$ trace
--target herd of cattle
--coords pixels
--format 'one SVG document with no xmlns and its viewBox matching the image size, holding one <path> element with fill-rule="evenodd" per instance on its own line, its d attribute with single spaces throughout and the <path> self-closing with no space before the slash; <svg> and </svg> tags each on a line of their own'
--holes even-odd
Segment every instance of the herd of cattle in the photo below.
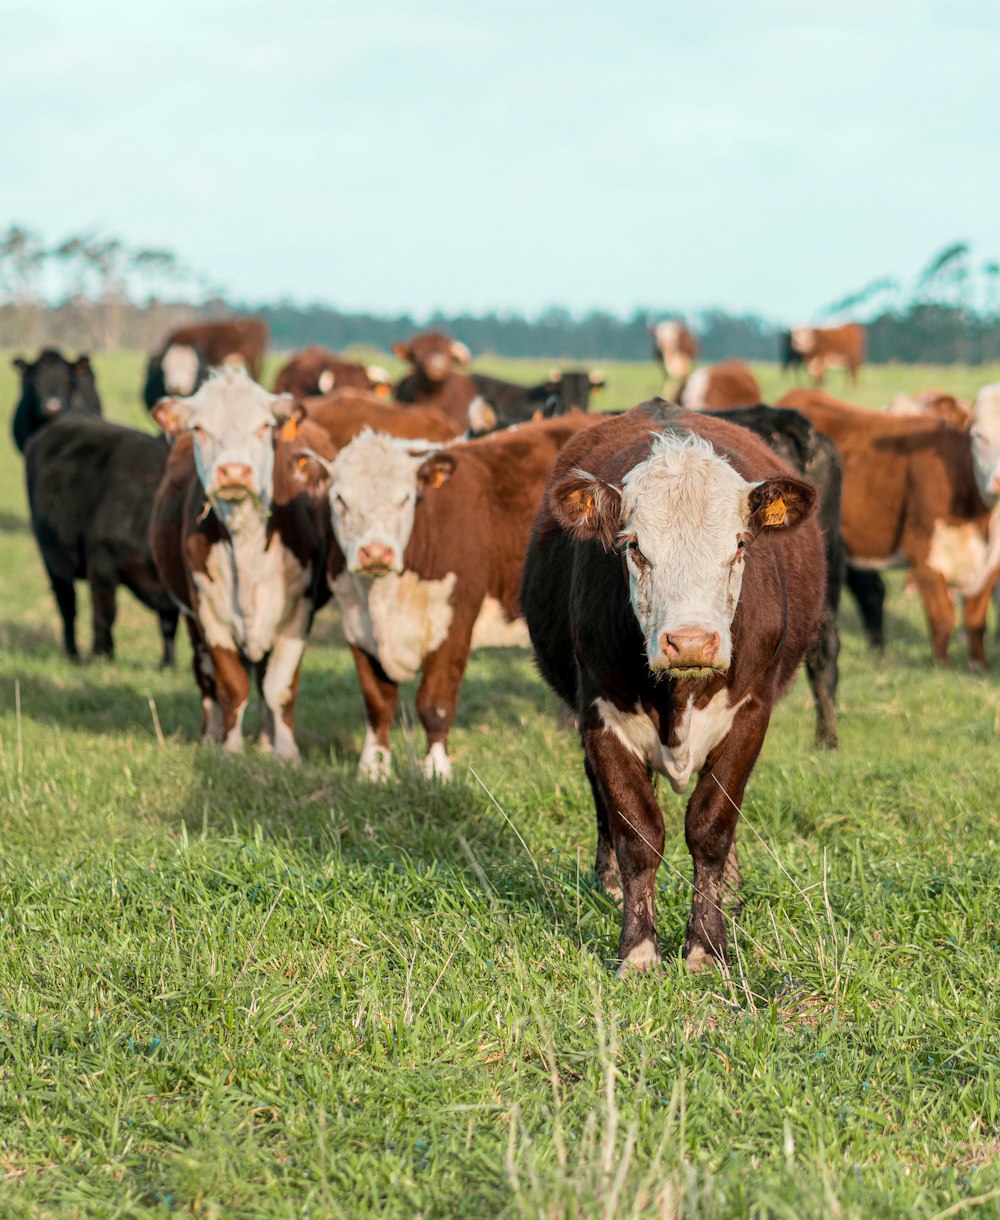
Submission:
<svg viewBox="0 0 1000 1220">
<path fill-rule="evenodd" d="M 881 567 L 905 563 L 924 602 L 935 660 L 944 661 L 961 599 L 971 665 L 983 666 L 986 612 L 1000 565 L 1000 386 L 985 387 L 973 405 L 934 391 L 872 413 L 815 390 L 793 389 L 774 407 L 765 406 L 751 370 L 737 361 L 692 370 L 698 348 L 681 323 L 663 323 L 654 336 L 679 406 L 657 398 L 622 413 L 589 414 L 589 395 L 604 384 L 597 372 L 557 372 L 531 388 L 467 372 L 469 350 L 441 332 L 421 332 L 394 349 L 411 369 L 394 387 L 385 372 L 309 347 L 280 369 L 271 392 L 259 384 L 267 330 L 253 319 L 184 327 L 149 361 L 144 396 L 161 436 L 108 423 L 87 357 L 71 362 L 49 348 L 33 363 L 16 360 L 23 387 L 13 420 L 14 440 L 24 453 L 32 526 L 62 619 L 65 651 L 77 658 L 75 581 L 91 586 L 95 656 L 112 656 L 116 590 L 123 584 L 159 616 L 164 665 L 171 665 L 180 614 L 190 634 L 205 740 L 239 752 L 253 674 L 261 696 L 261 747 L 295 760 L 294 714 L 301 662 L 314 613 L 335 597 L 357 672 L 367 722 L 359 774 L 378 781 L 391 775 L 390 734 L 400 683 L 420 676 L 415 705 L 426 735 L 425 775 L 449 779 L 448 739 L 470 650 L 483 645 L 532 645 L 542 676 L 576 715 L 598 821 L 597 876 L 622 901 L 621 971 L 648 969 L 660 959 L 653 900 L 665 829 L 650 777 L 658 771 L 681 793 L 697 775 L 685 820 L 696 880 L 684 954 L 691 970 L 726 956 L 726 916 L 740 883 L 734 838 L 738 809 L 775 704 L 804 660 L 815 699 L 818 741 L 835 747 L 839 597 L 846 579 L 873 645 L 883 644 Z M 833 358 L 821 332 L 792 332 L 791 343 L 815 377 L 836 362 L 856 374 L 864 339 Z"/>
</svg>

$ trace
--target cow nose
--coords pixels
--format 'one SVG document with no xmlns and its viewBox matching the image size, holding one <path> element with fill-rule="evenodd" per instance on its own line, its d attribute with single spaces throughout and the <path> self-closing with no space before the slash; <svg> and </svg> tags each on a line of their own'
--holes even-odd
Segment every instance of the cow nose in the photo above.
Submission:
<svg viewBox="0 0 1000 1220">
<path fill-rule="evenodd" d="M 663 633 L 661 637 L 661 649 L 671 666 L 686 667 L 701 667 L 711 665 L 716 657 L 722 640 L 718 632 L 707 632 L 695 627 L 686 627 Z"/>
<path fill-rule="evenodd" d="M 357 563 L 361 571 L 376 573 L 390 570 L 394 561 L 394 547 L 381 543 L 373 542 L 359 548 L 357 554 Z"/>
<path fill-rule="evenodd" d="M 436 355 L 428 358 L 425 363 L 425 370 L 427 375 L 433 379 L 443 379 L 447 374 L 449 367 L 449 360 L 448 356 Z"/>
<path fill-rule="evenodd" d="M 216 482 L 219 487 L 233 486 L 238 487 L 251 487 L 253 480 L 253 469 L 249 464 L 237 462 L 222 463 L 217 467 L 216 476 Z"/>
</svg>

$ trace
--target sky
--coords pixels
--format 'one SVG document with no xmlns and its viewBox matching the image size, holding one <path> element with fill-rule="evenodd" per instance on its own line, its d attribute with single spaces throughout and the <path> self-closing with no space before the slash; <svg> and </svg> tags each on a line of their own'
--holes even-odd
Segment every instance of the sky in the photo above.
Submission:
<svg viewBox="0 0 1000 1220">
<path fill-rule="evenodd" d="M 94 228 L 135 245 L 170 248 L 237 299 L 257 303 L 282 298 L 378 312 L 539 311 L 554 305 L 628 315 L 638 308 L 749 311 L 789 323 L 816 317 L 823 306 L 883 274 L 909 280 L 948 242 L 969 241 L 977 260 L 1000 259 L 1000 7 L 985 0 L 846 0 L 824 5 L 794 0 L 612 0 L 547 3 L 543 0 L 322 0 L 175 0 L 165 6 L 103 0 L 7 0 L 0 52 L 0 124 L 6 137 L 0 224 L 24 223 L 51 241 Z"/>
</svg>

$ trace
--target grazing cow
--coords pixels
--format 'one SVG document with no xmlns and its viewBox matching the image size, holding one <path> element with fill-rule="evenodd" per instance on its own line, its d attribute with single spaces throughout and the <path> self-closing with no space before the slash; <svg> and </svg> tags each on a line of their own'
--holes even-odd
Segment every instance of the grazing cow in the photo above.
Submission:
<svg viewBox="0 0 1000 1220">
<path fill-rule="evenodd" d="M 45 349 L 32 364 L 17 356 L 12 362 L 22 379 L 21 395 L 13 417 L 12 432 L 17 449 L 23 453 L 30 437 L 47 423 L 63 413 L 72 410 L 101 416 L 102 409 L 92 368 L 87 355 L 80 355 L 75 362 L 68 361 L 56 349 Z"/>
<path fill-rule="evenodd" d="M 303 446 L 317 456 L 333 456 L 323 431 L 300 421 L 301 409 L 290 396 L 273 396 L 238 369 L 214 373 L 192 398 L 160 400 L 152 413 L 166 433 L 177 438 L 152 511 L 151 546 L 164 583 L 185 613 L 194 650 L 194 674 L 202 695 L 203 741 L 222 742 L 227 750 L 238 752 L 243 748 L 242 722 L 250 691 L 250 670 L 254 671 L 261 696 L 261 747 L 289 760 L 299 758 L 293 728 L 300 665 L 314 612 L 326 597 L 325 567 L 328 533 L 325 497 L 314 492 L 315 461 L 296 462 L 292 454 Z"/>
<path fill-rule="evenodd" d="M 259 380 L 268 337 L 268 325 L 259 319 L 246 318 L 227 321 L 194 323 L 173 330 L 158 353 L 151 357 L 148 364 L 143 398 L 150 411 L 162 397 L 172 395 L 184 396 L 193 394 L 204 382 L 213 366 L 244 367 L 253 379 Z"/>
<path fill-rule="evenodd" d="M 328 394 L 335 389 L 349 389 L 389 394 L 391 389 L 387 372 L 375 365 L 367 366 L 347 360 L 323 347 L 314 344 L 297 352 L 278 372 L 273 385 L 273 393 L 289 393 L 298 399 Z"/>
<path fill-rule="evenodd" d="M 601 391 L 606 383 L 604 375 L 597 371 L 553 369 L 545 382 L 532 386 L 523 386 L 492 376 L 476 373 L 471 374 L 478 396 L 469 407 L 469 429 L 475 436 L 533 419 L 548 418 L 574 410 L 588 411 L 591 393 Z"/>
<path fill-rule="evenodd" d="M 341 449 L 366 428 L 392 436 L 441 442 L 453 439 L 459 434 L 454 423 L 432 407 L 409 406 L 388 402 L 377 396 L 358 391 L 342 390 L 323 397 L 306 399 L 304 405 L 308 418 L 325 430 L 336 449 Z"/>
<path fill-rule="evenodd" d="M 844 368 L 850 376 L 852 384 L 856 385 L 858 371 L 865 358 L 865 328 L 856 322 L 832 328 L 799 327 L 792 330 L 791 341 L 793 349 L 798 352 L 817 385 L 823 384 L 826 368 Z"/>
<path fill-rule="evenodd" d="M 395 397 L 400 402 L 434 408 L 453 422 L 457 433 L 464 432 L 468 426 L 469 407 L 477 395 L 474 380 L 462 370 L 472 358 L 468 348 L 441 332 L 429 331 L 416 334 L 406 343 L 396 343 L 393 350 L 396 356 L 411 363 L 414 369 L 398 382 L 395 388 Z"/>
<path fill-rule="evenodd" d="M 373 779 L 387 778 L 390 767 L 389 731 L 398 696 L 398 684 L 422 673 L 415 703 L 428 740 L 424 768 L 427 777 L 451 778 L 448 737 L 471 648 L 528 644 L 519 613 L 517 588 L 531 524 L 555 456 L 566 439 L 597 422 L 593 416 L 574 413 L 440 449 L 366 432 L 341 451 L 332 465 L 329 494 L 337 551 L 331 547 L 330 576 L 357 669 L 365 706 L 366 736 L 358 774 Z"/>
<path fill-rule="evenodd" d="M 665 382 L 671 378 L 683 379 L 689 374 L 698 356 L 699 348 L 696 338 L 683 322 L 677 321 L 664 321 L 649 329 L 654 341 L 653 355 L 662 365 L 665 375 Z"/>
<path fill-rule="evenodd" d="M 897 394 L 886 409 L 887 414 L 936 419 L 960 430 L 968 431 L 972 424 L 972 404 L 967 401 L 937 390 L 928 390 L 915 395 Z"/>
<path fill-rule="evenodd" d="M 163 644 L 162 666 L 173 666 L 178 610 L 157 574 L 148 538 L 153 498 L 166 466 L 168 449 L 162 438 L 112 424 L 85 412 L 73 411 L 60 415 L 29 440 L 25 453 L 26 478 L 33 529 L 63 623 L 64 648 L 69 657 L 77 659 L 75 580 L 86 580 L 90 587 L 93 611 L 93 656 L 113 658 L 117 587 L 122 584 L 158 616 Z"/>
<path fill-rule="evenodd" d="M 792 390 L 777 404 L 797 410 L 836 444 L 843 467 L 842 531 L 849 568 L 878 569 L 901 565 L 910 567 L 926 610 L 935 661 L 944 664 L 955 617 L 948 587 L 954 587 L 962 598 L 970 664 L 974 668 L 985 667 L 984 632 L 989 596 L 996 578 L 996 563 L 988 546 L 989 512 L 977 486 L 969 435 L 932 419 L 893 416 L 858 408 L 818 391 Z M 880 596 L 861 606 L 870 640 L 881 643 Z"/>
<path fill-rule="evenodd" d="M 749 367 L 743 361 L 731 360 L 715 365 L 699 368 L 685 378 L 678 390 L 676 400 L 680 405 L 690 410 L 713 411 L 755 406 L 761 402 L 762 396 L 760 386 Z"/>
<path fill-rule="evenodd" d="M 653 399 L 570 440 L 556 461 L 525 558 L 521 602 L 542 676 L 578 717 L 587 773 L 598 814 L 597 879 L 623 900 L 618 974 L 649 970 L 662 960 L 654 913 L 656 872 L 664 851 L 664 823 L 650 777 L 655 769 L 681 794 L 699 773 L 685 816 L 685 836 L 695 864 L 694 893 L 684 953 L 690 971 L 726 959 L 727 937 L 723 904 L 740 885 L 734 833 L 744 789 L 763 743 L 772 707 L 789 685 L 822 621 L 825 578 L 822 537 L 814 514 L 817 494 L 753 434 L 710 415 L 690 413 Z"/>
</svg>

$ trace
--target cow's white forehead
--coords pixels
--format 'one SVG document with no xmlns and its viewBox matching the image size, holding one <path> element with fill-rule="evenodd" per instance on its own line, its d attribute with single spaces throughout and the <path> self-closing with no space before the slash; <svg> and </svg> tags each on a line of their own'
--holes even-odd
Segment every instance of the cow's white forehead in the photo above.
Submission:
<svg viewBox="0 0 1000 1220">
<path fill-rule="evenodd" d="M 730 523 L 736 513 L 744 515 L 750 486 L 708 440 L 694 433 L 667 432 L 657 434 L 648 458 L 633 468 L 622 482 L 622 527 L 655 537 L 663 532 L 665 523 L 680 530 L 703 530 L 706 525 Z"/>
<path fill-rule="evenodd" d="M 332 490 L 354 507 L 357 503 L 390 505 L 410 490 L 416 488 L 416 472 L 426 454 L 420 442 L 404 441 L 366 429 L 339 452 L 332 465 Z M 419 451 L 416 457 L 411 452 L 415 448 Z"/>
<path fill-rule="evenodd" d="M 263 424 L 274 422 L 273 407 L 278 398 L 253 381 L 242 368 L 228 368 L 214 371 L 202 387 L 187 401 L 192 411 L 192 422 L 205 427 L 210 433 L 237 428 L 242 432 L 253 432 Z"/>
</svg>

